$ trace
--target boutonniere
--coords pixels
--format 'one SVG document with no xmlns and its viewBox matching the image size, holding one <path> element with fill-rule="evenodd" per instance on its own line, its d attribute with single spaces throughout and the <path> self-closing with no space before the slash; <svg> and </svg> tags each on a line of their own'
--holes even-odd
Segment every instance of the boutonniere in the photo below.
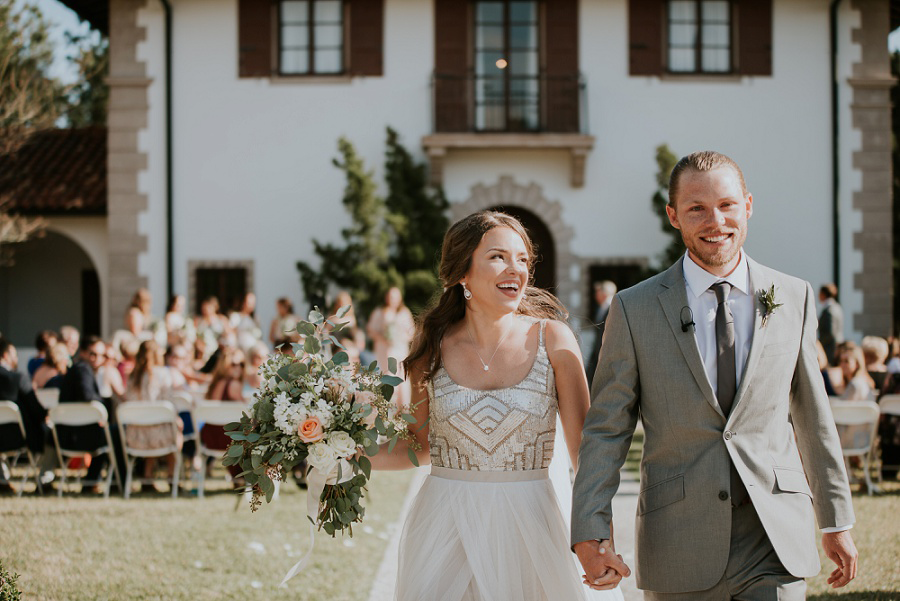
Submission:
<svg viewBox="0 0 900 601">
<path fill-rule="evenodd" d="M 775 296 L 775 288 L 774 283 L 769 290 L 761 290 L 758 294 L 758 299 L 764 309 L 762 317 L 762 327 L 765 327 L 768 319 L 783 303 L 778 303 Z"/>
</svg>

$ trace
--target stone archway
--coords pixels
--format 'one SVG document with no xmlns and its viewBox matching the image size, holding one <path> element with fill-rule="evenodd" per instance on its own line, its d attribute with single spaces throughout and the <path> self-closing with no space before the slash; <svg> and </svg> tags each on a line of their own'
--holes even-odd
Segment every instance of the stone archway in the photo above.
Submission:
<svg viewBox="0 0 900 601">
<path fill-rule="evenodd" d="M 84 334 L 101 334 L 101 290 L 97 267 L 83 247 L 76 240 L 54 230 L 47 230 L 44 236 L 23 242 L 16 249 L 15 264 L 0 269 L 0 330 L 18 346 L 30 348 L 37 332 L 45 329 L 58 330 L 61 325 L 73 325 Z"/>
<path fill-rule="evenodd" d="M 526 185 L 518 184 L 511 176 L 501 176 L 495 185 L 476 184 L 472 186 L 469 198 L 463 202 L 451 204 L 452 217 L 454 221 L 477 211 L 499 208 L 504 208 L 514 215 L 517 209 L 522 209 L 543 225 L 549 234 L 554 263 L 552 271 L 555 279 L 554 292 L 572 313 L 579 312 L 582 303 L 579 278 L 583 275 L 579 260 L 571 253 L 571 241 L 575 231 L 562 220 L 562 204 L 556 200 L 547 200 L 540 185 L 532 182 Z M 541 253 L 545 256 L 549 256 L 548 244 L 545 240 L 541 245 Z"/>
</svg>

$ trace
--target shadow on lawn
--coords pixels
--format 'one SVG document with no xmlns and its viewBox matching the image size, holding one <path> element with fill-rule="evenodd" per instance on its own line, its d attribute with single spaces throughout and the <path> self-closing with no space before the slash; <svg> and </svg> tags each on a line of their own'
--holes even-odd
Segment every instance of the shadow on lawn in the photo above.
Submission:
<svg viewBox="0 0 900 601">
<path fill-rule="evenodd" d="M 807 597 L 807 601 L 896 601 L 900 600 L 900 592 L 893 591 L 864 591 L 860 592 L 826 593 Z"/>
</svg>

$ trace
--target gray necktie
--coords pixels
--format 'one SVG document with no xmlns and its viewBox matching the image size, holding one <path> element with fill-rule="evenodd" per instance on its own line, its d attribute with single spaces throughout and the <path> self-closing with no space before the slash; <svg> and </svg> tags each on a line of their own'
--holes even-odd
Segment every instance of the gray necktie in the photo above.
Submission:
<svg viewBox="0 0 900 601">
<path fill-rule="evenodd" d="M 737 383 L 735 357 L 735 335 L 734 318 L 727 301 L 732 286 L 727 282 L 719 282 L 710 287 L 716 293 L 717 302 L 716 325 L 717 353 L 717 397 L 720 407 L 726 417 L 730 414 L 737 388 Z M 740 506 L 748 499 L 748 494 L 744 485 L 732 462 L 730 462 L 730 478 L 731 500 L 733 505 Z"/>
<path fill-rule="evenodd" d="M 719 282 L 711 286 L 716 295 L 717 301 L 716 326 L 717 352 L 717 397 L 721 408 L 726 417 L 730 414 L 736 390 L 735 339 L 734 318 L 727 301 L 732 286 L 727 282 Z"/>
</svg>

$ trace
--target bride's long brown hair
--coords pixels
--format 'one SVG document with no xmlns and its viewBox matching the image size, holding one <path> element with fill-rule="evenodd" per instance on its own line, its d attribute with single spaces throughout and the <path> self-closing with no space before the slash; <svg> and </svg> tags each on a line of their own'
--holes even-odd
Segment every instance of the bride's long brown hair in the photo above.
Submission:
<svg viewBox="0 0 900 601">
<path fill-rule="evenodd" d="M 523 239 L 528 255 L 529 282 L 516 313 L 525 316 L 563 320 L 568 318 L 568 312 L 554 295 L 531 285 L 536 249 L 521 222 L 513 216 L 498 211 L 483 211 L 469 215 L 452 225 L 445 235 L 442 246 L 439 276 L 444 288 L 443 292 L 419 318 L 410 353 L 403 363 L 406 373 L 414 364 L 423 371 L 424 381 L 430 381 L 442 362 L 442 355 L 440 341 L 450 327 L 465 317 L 466 303 L 460 281 L 470 269 L 473 254 L 485 234 L 494 228 L 507 227 L 515 231 Z"/>
</svg>

